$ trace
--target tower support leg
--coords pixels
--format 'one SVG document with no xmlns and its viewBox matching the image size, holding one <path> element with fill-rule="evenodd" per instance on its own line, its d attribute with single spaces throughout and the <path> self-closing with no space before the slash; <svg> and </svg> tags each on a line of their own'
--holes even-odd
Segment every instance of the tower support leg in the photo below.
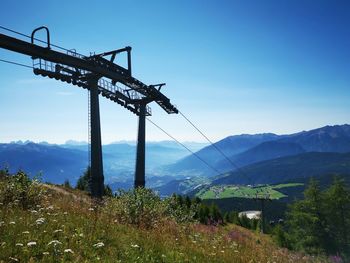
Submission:
<svg viewBox="0 0 350 263">
<path fill-rule="evenodd" d="M 140 187 L 145 187 L 145 124 L 146 104 L 141 102 L 140 107 L 139 121 L 138 130 L 137 151 L 136 160 L 135 179 L 135 183 L 134 184 L 135 188 Z"/>
<path fill-rule="evenodd" d="M 98 79 L 94 79 L 89 82 L 90 96 L 90 102 L 91 116 L 90 120 L 91 140 L 91 178 L 90 187 L 92 197 L 97 198 L 102 198 L 104 190 L 104 186 L 103 163 L 102 154 L 101 133 L 100 122 L 99 99 L 98 87 L 97 83 Z"/>
</svg>

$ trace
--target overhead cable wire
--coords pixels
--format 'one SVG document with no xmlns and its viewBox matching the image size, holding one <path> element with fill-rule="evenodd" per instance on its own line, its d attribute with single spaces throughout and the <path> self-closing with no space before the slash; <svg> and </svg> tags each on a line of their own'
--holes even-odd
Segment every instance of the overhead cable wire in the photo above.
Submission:
<svg viewBox="0 0 350 263">
<path fill-rule="evenodd" d="M 227 161 L 240 173 L 246 177 L 251 183 L 251 179 L 250 176 L 243 171 L 242 168 L 235 164 L 221 149 L 216 146 L 216 144 L 211 141 L 202 131 L 179 110 L 180 115 L 194 128 L 212 145 Z"/>
<path fill-rule="evenodd" d="M 146 117 L 146 119 L 156 127 L 159 129 L 169 137 L 172 139 L 187 150 L 205 164 L 211 169 L 218 175 L 223 174 L 220 172 L 206 161 L 202 158 L 196 153 L 194 152 L 185 145 L 179 141 L 173 136 L 166 131 L 154 122 L 149 118 Z"/>
<path fill-rule="evenodd" d="M 15 65 L 24 67 L 33 69 L 33 67 L 31 66 L 20 63 L 7 60 L 1 59 L 0 60 L 0 61 L 6 63 Z"/>
</svg>

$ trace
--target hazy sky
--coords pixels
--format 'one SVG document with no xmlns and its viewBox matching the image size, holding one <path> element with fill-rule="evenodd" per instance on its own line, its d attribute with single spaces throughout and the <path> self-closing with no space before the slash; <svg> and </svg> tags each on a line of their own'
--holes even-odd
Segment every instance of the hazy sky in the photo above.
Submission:
<svg viewBox="0 0 350 263">
<path fill-rule="evenodd" d="M 50 27 L 51 42 L 67 48 L 74 48 L 81 53 L 110 51 L 128 45 L 132 46 L 133 75 L 147 84 L 168 83 L 163 91 L 173 103 L 214 141 L 233 134 L 271 132 L 280 134 L 307 130 L 327 125 L 350 123 L 350 1 L 294 1 L 213 1 L 130 1 L 28 1 L 2 0 L 0 4 L 0 25 L 28 34 L 36 27 L 43 25 Z M 87 91 L 58 81 L 34 75 L 30 69 L 11 65 L 0 62 L 0 142 L 23 139 L 61 143 L 68 139 L 87 140 Z M 101 98 L 101 119 L 103 143 L 119 140 L 136 140 L 137 117 L 111 101 Z M 151 119 L 177 138 L 183 141 L 204 141 L 202 137 L 179 115 L 168 115 L 153 102 Z M 30 64 L 32 58 L 5 50 L 0 48 L 0 58 Z M 161 140 L 169 138 L 147 122 L 147 140 Z M 8 33 L 0 29 L 0 33 Z M 125 56 L 120 61 L 124 63 Z"/>
</svg>

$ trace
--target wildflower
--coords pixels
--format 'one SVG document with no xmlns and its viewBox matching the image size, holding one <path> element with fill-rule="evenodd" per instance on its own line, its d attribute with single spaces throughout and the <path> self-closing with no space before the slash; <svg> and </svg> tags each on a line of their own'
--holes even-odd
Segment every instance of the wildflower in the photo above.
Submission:
<svg viewBox="0 0 350 263">
<path fill-rule="evenodd" d="M 104 243 L 103 242 L 99 242 L 95 244 L 94 243 L 93 247 L 98 248 L 105 246 L 104 245 Z"/>
<path fill-rule="evenodd" d="M 35 214 L 33 213 L 39 213 L 35 210 L 31 210 L 31 213 Z"/>
<path fill-rule="evenodd" d="M 37 244 L 37 242 L 33 241 L 29 242 L 27 244 L 28 247 L 36 246 Z"/>
<path fill-rule="evenodd" d="M 161 257 L 165 258 L 166 257 L 163 253 L 161 256 Z"/>
<path fill-rule="evenodd" d="M 19 262 L 19 260 L 18 259 L 13 257 L 9 257 L 10 260 L 17 262 Z"/>
<path fill-rule="evenodd" d="M 11 221 L 9 222 L 10 226 L 12 223 L 13 225 L 16 224 L 15 221 Z"/>
<path fill-rule="evenodd" d="M 71 249 L 66 249 L 65 248 L 64 253 L 69 253 L 74 254 L 73 250 Z"/>
<path fill-rule="evenodd" d="M 52 245 L 53 244 L 55 246 L 59 244 L 63 244 L 59 241 L 57 240 L 53 240 L 49 242 L 48 245 Z"/>
<path fill-rule="evenodd" d="M 43 252 L 43 255 L 49 255 L 49 252 Z"/>
<path fill-rule="evenodd" d="M 39 225 L 43 224 L 45 222 L 45 218 L 40 218 L 36 220 L 36 224 Z"/>
<path fill-rule="evenodd" d="M 18 246 L 23 247 L 23 244 L 21 243 L 16 243 L 15 246 Z"/>
<path fill-rule="evenodd" d="M 57 229 L 56 231 L 55 229 L 53 233 L 63 232 L 63 230 L 61 229 Z"/>
<path fill-rule="evenodd" d="M 131 244 L 131 247 L 135 248 L 139 248 L 139 245 L 135 244 Z"/>
<path fill-rule="evenodd" d="M 31 232 L 27 231 L 23 231 L 22 234 L 29 234 Z"/>
<path fill-rule="evenodd" d="M 87 210 L 91 211 L 94 211 L 94 208 L 90 208 Z"/>
</svg>

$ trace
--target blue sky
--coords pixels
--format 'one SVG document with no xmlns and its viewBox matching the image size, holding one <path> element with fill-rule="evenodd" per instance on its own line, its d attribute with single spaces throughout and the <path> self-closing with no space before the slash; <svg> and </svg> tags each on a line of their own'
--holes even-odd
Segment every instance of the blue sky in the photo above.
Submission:
<svg viewBox="0 0 350 263">
<path fill-rule="evenodd" d="M 52 42 L 66 48 L 75 48 L 79 53 L 102 52 L 132 45 L 133 75 L 147 84 L 166 82 L 167 86 L 163 90 L 173 103 L 214 141 L 233 134 L 271 132 L 282 134 L 307 130 L 327 125 L 350 123 L 350 1 L 143 1 L 14 1 L 2 0 L 0 12 L 0 25 L 28 34 L 36 27 L 46 24 L 50 29 Z M 87 92 L 74 86 L 34 75 L 30 69 L 0 63 L 0 114 L 1 122 L 0 143 L 23 139 L 61 143 L 68 139 L 87 140 Z M 101 119 L 103 143 L 121 140 L 136 140 L 137 117 L 118 105 L 101 97 Z M 204 141 L 202 137 L 179 115 L 168 115 L 155 104 L 151 104 L 153 112 L 151 119 L 181 141 Z M 30 64 L 32 59 L 0 48 L 0 58 Z M 148 122 L 147 127 L 147 139 L 152 141 L 170 139 Z"/>
</svg>

